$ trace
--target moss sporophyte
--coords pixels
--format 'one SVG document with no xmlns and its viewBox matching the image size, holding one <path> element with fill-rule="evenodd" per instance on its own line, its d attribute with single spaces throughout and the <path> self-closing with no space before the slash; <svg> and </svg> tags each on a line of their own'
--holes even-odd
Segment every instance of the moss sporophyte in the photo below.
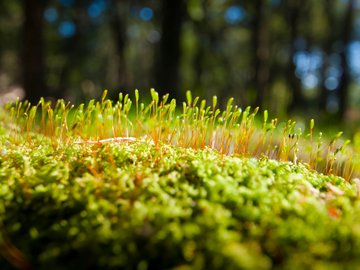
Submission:
<svg viewBox="0 0 360 270">
<path fill-rule="evenodd" d="M 152 89 L 148 103 L 141 103 L 139 92 L 135 90 L 135 105 L 128 96 L 120 93 L 117 101 L 110 101 L 105 90 L 100 100 L 74 106 L 60 99 L 54 104 L 42 99 L 34 107 L 26 101 L 7 105 L 1 114 L 0 145 L 0 269 L 154 269 L 300 269 L 311 268 L 356 269 L 360 267 L 360 181 L 357 177 L 359 161 L 356 145 L 341 139 L 340 133 L 330 139 L 314 132 L 314 120 L 310 121 L 308 130 L 301 130 L 293 120 L 282 124 L 276 119 L 269 120 L 269 112 L 264 110 L 260 118 L 258 108 L 238 108 L 230 98 L 223 110 L 219 109 L 215 96 L 209 106 L 189 92 L 181 106 L 167 96 L 161 97 Z"/>
</svg>

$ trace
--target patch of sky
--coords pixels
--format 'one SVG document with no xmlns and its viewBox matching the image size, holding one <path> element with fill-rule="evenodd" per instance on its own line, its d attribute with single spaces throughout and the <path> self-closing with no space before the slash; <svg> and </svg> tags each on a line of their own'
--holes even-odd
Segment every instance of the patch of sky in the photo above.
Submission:
<svg viewBox="0 0 360 270">
<path fill-rule="evenodd" d="M 293 57 L 293 61 L 296 66 L 299 66 L 303 68 L 307 67 L 309 64 L 308 53 L 305 51 L 299 51 L 295 53 Z"/>
<path fill-rule="evenodd" d="M 333 76 L 330 76 L 326 78 L 324 82 L 324 86 L 329 90 L 331 91 L 336 90 L 339 85 L 339 79 Z"/>
<path fill-rule="evenodd" d="M 76 32 L 76 28 L 75 24 L 71 21 L 65 21 L 61 22 L 58 28 L 58 31 L 61 36 L 65 38 L 69 38 L 73 36 Z"/>
<path fill-rule="evenodd" d="M 55 22 L 58 18 L 58 13 L 56 9 L 52 7 L 48 8 L 47 8 L 44 13 L 44 17 L 47 22 L 51 23 Z"/>
<path fill-rule="evenodd" d="M 245 18 L 246 14 L 245 10 L 240 6 L 238 5 L 233 5 L 226 9 L 226 10 L 224 14 L 224 18 L 227 23 L 231 24 L 235 24 L 240 22 Z"/>
<path fill-rule="evenodd" d="M 295 72 L 297 77 L 301 78 L 309 72 L 310 62 L 310 60 L 309 53 L 305 51 L 298 51 L 300 52 L 296 52 L 293 58 L 293 61 L 296 67 L 296 71 Z"/>
<path fill-rule="evenodd" d="M 153 10 L 149 7 L 144 7 L 140 9 L 139 14 L 140 19 L 144 21 L 149 21 L 153 18 L 154 14 Z"/>
<path fill-rule="evenodd" d="M 310 56 L 310 70 L 314 70 L 318 69 L 322 66 L 323 62 L 323 54 L 321 50 L 316 49 L 311 52 L 310 53 L 309 58 Z"/>
<path fill-rule="evenodd" d="M 334 77 L 338 78 L 342 75 L 343 71 L 341 67 L 329 66 L 331 67 L 327 68 L 325 73 L 326 77 Z"/>
<path fill-rule="evenodd" d="M 319 49 L 315 49 L 311 52 L 305 51 L 300 51 L 296 52 L 293 58 L 293 62 L 296 67 L 295 71 L 295 75 L 300 79 L 305 88 L 310 89 L 317 87 L 319 84 L 319 80 L 317 72 L 323 63 L 323 54 Z"/>
<path fill-rule="evenodd" d="M 293 58 L 293 63 L 296 65 L 295 74 L 302 82 L 303 86 L 307 89 L 312 89 L 318 87 L 320 80 L 318 74 L 319 70 L 323 64 L 324 55 L 321 50 L 317 49 L 313 49 L 312 51 L 308 51 L 302 50 L 296 52 Z M 298 44 L 297 45 L 302 47 L 303 44 Z M 299 39 L 299 43 L 302 41 Z"/>
<path fill-rule="evenodd" d="M 360 76 L 360 41 L 352 41 L 348 46 L 348 56 L 347 60 L 349 64 L 351 71 L 351 73 L 355 75 L 356 76 Z"/>
<path fill-rule="evenodd" d="M 319 79 L 315 74 L 311 73 L 308 73 L 310 74 L 306 74 L 302 79 L 302 83 L 306 89 L 312 89 L 318 86 L 319 84 Z"/>
</svg>

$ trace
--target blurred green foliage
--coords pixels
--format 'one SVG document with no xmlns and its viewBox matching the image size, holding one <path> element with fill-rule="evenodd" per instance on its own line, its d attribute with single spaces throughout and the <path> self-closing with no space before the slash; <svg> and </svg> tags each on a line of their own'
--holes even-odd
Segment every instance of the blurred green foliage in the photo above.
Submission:
<svg viewBox="0 0 360 270">
<path fill-rule="evenodd" d="M 183 97 L 186 90 L 190 89 L 197 95 L 209 99 L 216 94 L 222 104 L 232 95 L 241 106 L 256 105 L 270 109 L 273 114 L 279 116 L 291 114 L 328 120 L 333 123 L 342 119 L 357 124 L 359 120 L 360 89 L 359 84 L 360 71 L 358 57 L 360 51 L 358 19 L 359 7 L 355 0 L 305 0 L 240 1 L 222 0 L 181 0 L 185 8 L 181 14 L 176 13 L 176 5 L 165 6 L 165 2 L 105 0 L 78 1 L 64 0 L 29 1 L 27 8 L 23 2 L 6 0 L 0 4 L 0 90 L 7 91 L 19 84 L 23 84 L 27 98 L 35 102 L 42 96 L 65 97 L 78 101 L 100 96 L 102 89 L 107 88 L 114 97 L 120 91 L 132 91 L 136 88 L 145 93 L 153 86 L 161 93 L 170 92 L 173 97 Z M 31 29 L 43 29 L 34 39 L 43 42 L 42 52 L 32 59 L 24 58 L 24 50 L 35 51 L 37 45 L 29 40 L 24 33 L 27 25 Z M 175 15 L 182 20 L 177 32 L 166 34 L 173 29 L 164 26 L 175 24 Z M 42 86 L 34 87 L 23 77 L 30 72 L 33 81 L 44 81 Z M 178 41 L 180 50 L 173 50 L 169 45 L 173 39 Z M 32 19 L 41 18 L 33 26 L 27 15 L 39 12 Z M 172 54 L 175 61 L 162 59 Z M 34 64 L 26 66 L 29 61 Z"/>
</svg>

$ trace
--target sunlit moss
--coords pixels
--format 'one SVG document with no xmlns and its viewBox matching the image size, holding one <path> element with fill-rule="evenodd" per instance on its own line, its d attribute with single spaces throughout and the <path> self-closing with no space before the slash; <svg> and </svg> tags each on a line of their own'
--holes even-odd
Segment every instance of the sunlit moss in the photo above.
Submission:
<svg viewBox="0 0 360 270">
<path fill-rule="evenodd" d="M 129 98 L 121 94 L 116 104 L 106 99 L 105 92 L 101 102 L 95 102 L 75 108 L 60 101 L 54 107 L 44 101 L 40 102 L 35 112 L 24 102 L 7 108 L 12 119 L 4 120 L 0 130 L 0 237 L 1 269 L 23 268 L 44 269 L 259 269 L 347 268 L 356 270 L 360 265 L 360 181 L 356 178 L 346 180 L 332 174 L 321 174 L 312 169 L 310 163 L 299 161 L 307 146 L 300 149 L 300 140 L 311 141 L 311 131 L 307 138 L 295 130 L 292 120 L 278 127 L 277 120 L 269 120 L 265 112 L 259 128 L 255 119 L 257 113 L 248 108 L 242 110 L 228 102 L 226 110 L 222 112 L 216 108 L 217 99 L 209 108 L 189 94 L 181 112 L 176 111 L 175 101 L 157 101 L 157 94 L 152 90 L 153 99 L 149 105 L 142 105 L 136 97 L 136 113 L 132 114 Z M 335 157 L 348 154 L 335 144 L 338 137 L 323 143 Z M 310 150 L 313 164 L 317 164 L 317 143 L 314 137 L 314 144 Z M 336 161 L 332 160 L 332 173 L 336 169 Z M 11 120 L 17 125 L 13 128 L 4 128 L 12 125 Z M 272 142 L 278 142 L 276 150 Z M 280 142 L 277 131 L 280 127 Z M 299 157 L 294 161 L 295 152 Z M 130 137 L 134 140 L 121 140 Z"/>
</svg>

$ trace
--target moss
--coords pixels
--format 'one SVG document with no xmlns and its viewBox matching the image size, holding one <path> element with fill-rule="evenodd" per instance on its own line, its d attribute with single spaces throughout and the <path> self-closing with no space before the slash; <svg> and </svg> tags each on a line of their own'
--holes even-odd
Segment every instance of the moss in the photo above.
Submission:
<svg viewBox="0 0 360 270">
<path fill-rule="evenodd" d="M 166 104 L 166 96 L 161 102 L 156 92 L 152 91 L 153 100 L 148 106 L 136 103 L 136 116 L 130 117 L 131 100 L 120 94 L 118 103 L 113 104 L 104 94 L 101 102 L 90 101 L 88 105 L 75 108 L 60 100 L 53 106 L 41 99 L 38 107 L 30 107 L 26 101 L 7 107 L 8 114 L 0 113 L 0 234 L 0 269 L 167 269 L 355 269 L 360 267 L 360 213 L 359 180 L 350 178 L 352 170 L 351 163 L 336 163 L 336 157 L 351 159 L 353 153 L 344 150 L 346 145 L 335 146 L 336 137 L 325 145 L 327 153 L 324 174 L 314 171 L 323 149 L 312 143 L 313 121 L 308 136 L 310 144 L 309 162 L 300 163 L 300 144 L 301 131 L 294 133 L 295 122 L 283 123 L 282 132 L 276 134 L 277 119 L 267 123 L 267 111 L 264 115 L 263 129 L 256 127 L 254 120 L 257 110 L 251 112 L 249 107 L 243 111 L 229 102 L 225 112 L 216 109 L 216 98 L 211 107 L 206 107 L 204 100 L 199 107 L 189 93 L 181 115 L 177 114 L 175 101 Z M 335 171 L 346 176 L 348 180 L 331 174 Z"/>
<path fill-rule="evenodd" d="M 305 166 L 275 161 L 265 158 L 259 160 L 223 155 L 213 150 L 207 149 L 201 151 L 176 147 L 164 144 L 155 146 L 147 142 L 139 141 L 132 143 L 110 143 L 99 146 L 79 145 L 64 145 L 56 149 L 46 140 L 23 144 L 20 148 L 12 147 L 11 137 L 1 136 L 4 153 L 0 156 L 0 185 L 2 236 L 4 243 L 10 243 L 18 249 L 35 269 L 75 269 L 80 268 L 99 269 L 132 269 L 136 268 L 151 269 L 177 268 L 182 269 L 266 269 L 275 267 L 280 269 L 331 266 L 338 269 L 344 263 L 349 266 L 359 266 L 360 250 L 360 204 L 352 185 L 339 177 L 325 176 L 309 170 Z M 345 195 L 339 195 L 326 188 L 326 183 L 330 183 L 343 191 Z M 10 268 L 10 264 L 3 259 L 1 263 L 3 269 Z M 3 249 L 2 253 L 9 261 L 9 250 Z"/>
</svg>

